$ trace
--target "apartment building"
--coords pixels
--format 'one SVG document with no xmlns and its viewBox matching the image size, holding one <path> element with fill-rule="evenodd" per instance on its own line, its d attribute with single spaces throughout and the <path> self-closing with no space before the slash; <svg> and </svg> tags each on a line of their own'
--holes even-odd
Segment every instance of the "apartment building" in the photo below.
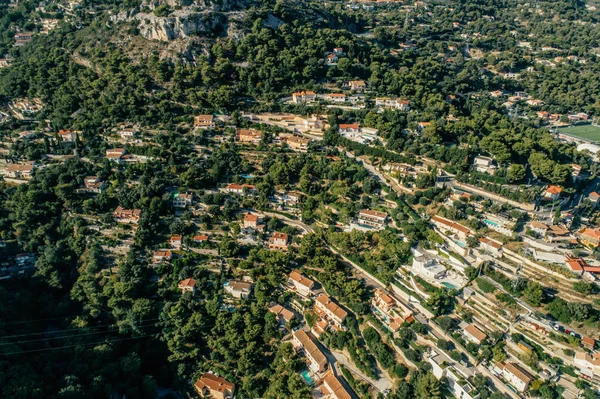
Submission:
<svg viewBox="0 0 600 399">
<path fill-rule="evenodd" d="M 104 182 L 96 176 L 88 176 L 84 178 L 83 184 L 83 188 L 77 191 L 83 192 L 92 193 L 98 194 L 103 192 L 106 186 Z"/>
<path fill-rule="evenodd" d="M 494 175 L 497 169 L 497 167 L 493 159 L 489 157 L 483 156 L 476 156 L 473 164 L 476 171 L 483 173 L 488 173 L 486 174 Z"/>
<path fill-rule="evenodd" d="M 459 224 L 448 219 L 438 216 L 431 217 L 431 221 L 440 231 L 445 232 L 449 231 L 464 240 L 469 236 L 472 235 L 472 231 L 466 227 Z"/>
<path fill-rule="evenodd" d="M 173 206 L 176 208 L 182 209 L 192 204 L 193 198 L 193 194 L 189 193 L 178 193 L 174 195 L 173 202 Z"/>
<path fill-rule="evenodd" d="M 288 235 L 285 233 L 278 232 L 274 232 L 269 239 L 268 244 L 268 248 L 271 249 L 287 251 L 288 247 L 289 239 Z"/>
<path fill-rule="evenodd" d="M 344 310 L 334 302 L 331 299 L 328 295 L 324 294 L 320 294 L 315 301 L 315 309 L 318 314 L 322 317 L 326 318 L 330 323 L 335 328 L 339 330 L 343 329 L 342 325 L 344 320 L 347 316 L 347 312 Z"/>
<path fill-rule="evenodd" d="M 301 296 L 305 298 L 309 298 L 312 294 L 312 290 L 314 286 L 314 281 L 304 276 L 298 271 L 292 271 L 289 275 L 288 282 L 293 286 L 295 291 Z"/>
<path fill-rule="evenodd" d="M 320 391 L 322 399 L 352 399 L 353 397 L 344 387 L 330 369 L 328 370 L 321 380 L 316 383 L 315 388 Z"/>
<path fill-rule="evenodd" d="M 295 103 L 308 103 L 312 102 L 316 100 L 316 94 L 312 91 L 300 91 L 302 92 L 297 92 L 293 93 L 292 97 L 292 101 Z"/>
<path fill-rule="evenodd" d="M 308 365 L 311 370 L 316 373 L 322 373 L 327 367 L 327 360 L 325 356 L 312 339 L 305 331 L 300 329 L 292 332 L 292 343 L 296 350 L 303 352 L 308 361 Z"/>
<path fill-rule="evenodd" d="M 254 185 L 242 184 L 243 185 L 237 184 L 230 184 L 226 186 L 225 191 L 229 193 L 241 195 L 244 195 L 247 191 L 247 193 L 251 193 L 254 192 L 255 187 Z"/>
<path fill-rule="evenodd" d="M 253 129 L 239 129 L 237 132 L 237 141 L 244 143 L 250 143 L 258 145 L 261 141 L 263 135 L 261 131 Z"/>
<path fill-rule="evenodd" d="M 260 217 L 257 215 L 250 213 L 248 213 L 244 215 L 243 224 L 243 228 L 246 229 L 256 229 L 260 226 L 262 221 Z"/>
<path fill-rule="evenodd" d="M 283 141 L 290 147 L 290 148 L 294 150 L 303 152 L 308 150 L 308 146 L 310 142 L 310 139 L 304 137 L 298 136 L 286 136 Z"/>
<path fill-rule="evenodd" d="M 213 115 L 198 115 L 194 117 L 194 127 L 200 129 L 214 129 L 216 126 L 215 122 L 214 117 Z"/>
<path fill-rule="evenodd" d="M 238 280 L 229 280 L 224 283 L 224 288 L 225 292 L 238 299 L 245 299 L 250 296 L 253 284 L 249 282 Z"/>
<path fill-rule="evenodd" d="M 521 366 L 515 363 L 505 363 L 503 370 L 503 375 L 504 379 L 508 382 L 520 392 L 524 392 L 527 388 L 534 377 L 526 370 Z"/>
<path fill-rule="evenodd" d="M 359 212 L 358 223 L 364 225 L 377 229 L 384 229 L 387 222 L 388 217 L 387 213 L 383 212 L 364 209 Z"/>
<path fill-rule="evenodd" d="M 392 333 L 398 331 L 404 323 L 412 323 L 414 319 L 411 311 L 391 296 L 379 289 L 376 289 L 371 302 L 376 317 L 384 323 Z"/>
</svg>

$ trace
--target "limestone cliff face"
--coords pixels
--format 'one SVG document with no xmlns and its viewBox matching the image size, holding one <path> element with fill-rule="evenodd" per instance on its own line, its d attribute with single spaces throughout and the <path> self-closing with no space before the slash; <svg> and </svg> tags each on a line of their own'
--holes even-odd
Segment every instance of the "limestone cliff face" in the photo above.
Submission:
<svg viewBox="0 0 600 399">
<path fill-rule="evenodd" d="M 227 19 L 223 14 L 208 11 L 199 13 L 189 12 L 177 14 L 172 14 L 167 17 L 157 17 L 153 14 L 140 13 L 136 14 L 134 18 L 139 22 L 138 27 L 140 34 L 147 39 L 151 40 L 170 41 L 180 38 L 213 35 L 227 29 Z"/>
<path fill-rule="evenodd" d="M 141 8 L 144 12 L 139 11 L 135 9 L 112 16 L 112 22 L 130 22 L 135 21 L 141 35 L 148 40 L 171 41 L 177 39 L 185 38 L 218 36 L 224 34 L 228 35 L 236 31 L 235 26 L 236 22 L 240 20 L 244 13 L 244 10 L 252 0 L 225 0 L 216 5 L 204 0 L 147 0 Z M 157 17 L 151 10 L 160 5 L 168 5 L 171 9 L 178 8 L 165 17 Z"/>
<path fill-rule="evenodd" d="M 207 5 L 204 0 L 146 0 L 142 2 L 142 7 L 146 7 L 152 9 L 162 5 L 166 5 L 172 9 L 180 7 L 187 7 L 192 6 L 205 8 Z"/>
</svg>

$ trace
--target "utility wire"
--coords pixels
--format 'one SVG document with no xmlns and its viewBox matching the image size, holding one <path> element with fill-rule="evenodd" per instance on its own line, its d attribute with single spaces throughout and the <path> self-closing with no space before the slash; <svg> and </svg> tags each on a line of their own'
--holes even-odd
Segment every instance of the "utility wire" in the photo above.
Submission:
<svg viewBox="0 0 600 399">
<path fill-rule="evenodd" d="M 47 334 L 51 334 L 72 331 L 81 331 L 91 329 L 95 329 L 113 326 L 115 323 L 106 323 L 102 325 L 87 327 L 68 329 L 49 331 L 38 332 L 36 333 L 21 334 L 6 336 L 0 336 L 0 339 L 22 337 L 40 335 Z M 143 322 L 156 321 L 160 319 L 158 318 L 143 320 Z"/>
<path fill-rule="evenodd" d="M 2 322 L 2 326 L 3 325 L 24 324 L 42 321 L 46 321 L 62 319 L 66 319 L 72 317 L 76 317 L 79 315 L 74 315 L 72 316 L 67 316 L 51 318 L 22 321 L 10 322 Z"/>
<path fill-rule="evenodd" d="M 11 342 L 6 342 L 0 343 L 0 346 L 28 343 L 35 342 L 51 340 L 56 340 L 70 338 L 74 338 L 83 336 L 87 336 L 101 334 L 107 334 L 115 331 L 114 329 L 112 330 L 91 332 L 82 334 L 76 334 L 64 336 L 52 337 L 53 336 L 43 338 L 28 340 L 17 341 Z M 155 327 L 155 323 L 151 323 L 147 324 L 143 324 L 138 326 L 140 328 Z M 110 330 L 110 325 L 109 328 Z"/>
<path fill-rule="evenodd" d="M 91 343 L 83 344 L 67 345 L 59 347 L 33 350 L 25 351 L 20 351 L 8 353 L 4 353 L 0 354 L 0 356 L 6 356 L 11 355 L 31 353 L 38 352 L 53 350 L 63 349 L 71 347 L 84 346 L 111 343 L 115 342 L 128 340 L 139 339 L 146 337 L 152 336 L 155 334 L 147 334 L 141 336 L 110 340 L 100 341 Z"/>
</svg>

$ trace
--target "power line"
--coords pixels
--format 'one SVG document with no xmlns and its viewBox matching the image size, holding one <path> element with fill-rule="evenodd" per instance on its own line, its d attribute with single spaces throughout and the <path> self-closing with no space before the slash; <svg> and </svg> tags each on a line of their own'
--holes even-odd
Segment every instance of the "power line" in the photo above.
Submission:
<svg viewBox="0 0 600 399">
<path fill-rule="evenodd" d="M 57 340 L 69 338 L 73 338 L 108 333 L 115 332 L 110 330 L 105 331 L 100 331 L 92 332 L 81 334 L 76 334 L 64 336 L 55 337 L 37 338 L 39 339 L 26 340 L 11 342 L 6 342 L 0 343 L 0 346 L 29 343 L 36 342 L 52 340 Z M 151 323 L 149 324 L 145 324 L 137 326 L 138 328 L 155 327 L 155 323 Z"/>
<path fill-rule="evenodd" d="M 96 329 L 106 327 L 110 327 L 114 325 L 114 323 L 107 323 L 102 325 L 69 329 L 65 329 L 52 331 L 46 331 L 34 333 L 20 334 L 13 335 L 7 336 L 1 336 L 0 339 L 22 337 L 40 335 L 45 334 L 49 334 L 65 332 L 72 331 L 81 331 L 85 330 Z M 153 319 L 143 320 L 143 322 L 156 321 L 160 318 L 155 318 Z"/>
<path fill-rule="evenodd" d="M 66 316 L 51 318 L 22 321 L 10 322 L 2 322 L 2 326 L 3 325 L 24 324 L 42 321 L 46 321 L 62 319 L 66 319 L 72 317 L 76 317 L 79 315 L 75 315 L 73 316 Z"/>
<path fill-rule="evenodd" d="M 47 351 L 52 350 L 65 349 L 65 348 L 81 346 L 85 346 L 110 343 L 121 341 L 138 339 L 155 335 L 153 334 L 147 334 L 141 336 L 110 340 L 106 341 L 100 341 L 91 343 L 83 344 L 67 345 L 59 347 L 34 350 L 24 351 L 20 351 L 8 353 L 0 354 L 0 356 L 5 356 L 19 354 L 23 354 L 30 353 Z"/>
</svg>

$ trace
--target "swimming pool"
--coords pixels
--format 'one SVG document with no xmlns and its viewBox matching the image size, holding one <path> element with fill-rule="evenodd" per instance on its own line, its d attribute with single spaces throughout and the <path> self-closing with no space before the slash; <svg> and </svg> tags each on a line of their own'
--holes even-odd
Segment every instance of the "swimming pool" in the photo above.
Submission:
<svg viewBox="0 0 600 399">
<path fill-rule="evenodd" d="M 451 289 L 457 290 L 457 287 L 450 283 L 446 282 L 442 282 L 441 284 L 445 287 Z"/>
<path fill-rule="evenodd" d="M 467 244 L 461 241 L 457 240 L 455 240 L 455 243 L 461 247 L 464 248 L 468 247 L 467 246 Z"/>
<path fill-rule="evenodd" d="M 310 386 L 314 385 L 315 382 L 311 376 L 308 370 L 305 370 L 300 373 L 300 374 L 305 383 Z"/>
<path fill-rule="evenodd" d="M 241 177 L 245 179 L 249 179 L 254 177 L 253 175 L 249 174 L 242 174 Z"/>
<path fill-rule="evenodd" d="M 491 225 L 495 227 L 499 227 L 499 224 L 498 223 L 488 219 L 486 219 L 483 221 L 487 224 Z"/>
</svg>

